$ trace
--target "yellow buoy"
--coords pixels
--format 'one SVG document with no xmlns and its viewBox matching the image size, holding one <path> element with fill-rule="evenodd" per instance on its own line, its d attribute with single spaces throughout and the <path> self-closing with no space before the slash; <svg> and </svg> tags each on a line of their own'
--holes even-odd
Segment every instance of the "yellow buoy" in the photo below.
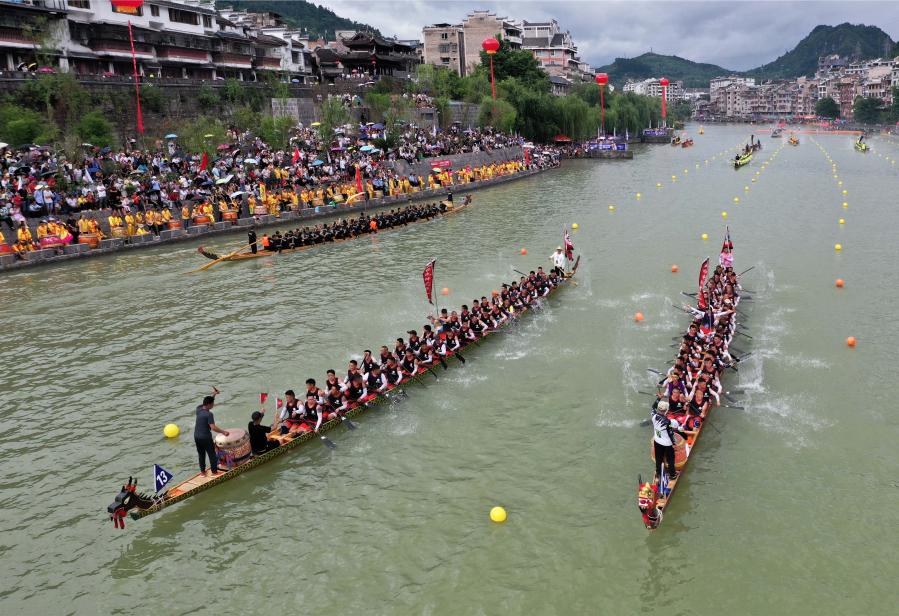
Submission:
<svg viewBox="0 0 899 616">
<path fill-rule="evenodd" d="M 704 240 L 708 240 L 708 236 L 709 237 L 707 233 L 703 233 L 701 236 L 701 239 Z"/>
<path fill-rule="evenodd" d="M 734 203 L 739 203 L 740 201 L 739 197 L 734 197 L 733 200 Z"/>
<path fill-rule="evenodd" d="M 173 423 L 168 423 L 170 424 L 165 425 L 163 432 L 167 438 L 174 438 L 180 435 L 180 429 L 178 425 Z"/>
<path fill-rule="evenodd" d="M 746 186 L 744 186 L 744 191 L 749 191 L 750 189 L 748 185 Z"/>
<path fill-rule="evenodd" d="M 843 182 L 842 181 L 838 181 L 838 186 L 842 186 L 843 184 Z"/>
<path fill-rule="evenodd" d="M 671 177 L 672 181 L 676 181 L 677 180 L 677 176 L 676 175 L 672 175 Z"/>
<path fill-rule="evenodd" d="M 636 192 L 636 198 L 639 199 L 640 199 L 642 195 L 638 192 L 637 194 Z"/>
<path fill-rule="evenodd" d="M 840 218 L 839 220 L 839 224 L 842 225 L 846 224 L 845 223 L 845 219 L 844 218 Z"/>
<path fill-rule="evenodd" d="M 842 205 L 843 209 L 847 209 L 848 207 L 848 202 L 843 202 Z"/>
<path fill-rule="evenodd" d="M 573 223 L 572 225 L 572 229 L 575 230 L 577 230 L 579 227 L 578 223 Z"/>
<path fill-rule="evenodd" d="M 727 218 L 728 214 L 726 211 L 722 211 L 721 214 L 722 218 Z"/>
<path fill-rule="evenodd" d="M 838 252 L 842 250 L 842 246 L 840 243 L 836 243 L 834 247 L 835 251 L 839 251 Z"/>
<path fill-rule="evenodd" d="M 502 523 L 506 521 L 507 517 L 507 512 L 503 507 L 499 506 L 494 506 L 490 511 L 490 518 L 493 522 L 498 523 Z"/>
<path fill-rule="evenodd" d="M 660 182 L 656 184 L 657 188 L 661 188 L 662 186 L 662 185 Z"/>
<path fill-rule="evenodd" d="M 615 206 L 613 205 L 609 205 L 608 208 L 610 212 L 614 212 L 615 210 Z"/>
<path fill-rule="evenodd" d="M 842 192 L 843 195 L 848 195 L 848 190 L 844 189 Z"/>
</svg>

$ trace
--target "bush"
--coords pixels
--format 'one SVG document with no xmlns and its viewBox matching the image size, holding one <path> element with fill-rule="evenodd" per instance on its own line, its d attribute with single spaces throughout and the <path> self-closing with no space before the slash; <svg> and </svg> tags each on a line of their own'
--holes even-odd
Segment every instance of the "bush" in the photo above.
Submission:
<svg viewBox="0 0 899 616">
<path fill-rule="evenodd" d="M 6 105 L 0 108 L 0 140 L 7 142 L 14 146 L 32 143 L 45 144 L 56 138 L 58 131 L 56 125 L 38 112 L 15 105 Z"/>
<path fill-rule="evenodd" d="M 102 112 L 98 111 L 93 111 L 83 116 L 75 126 L 75 130 L 80 139 L 98 146 L 104 146 L 111 145 L 113 141 L 113 128 L 111 123 L 106 120 Z"/>
<path fill-rule="evenodd" d="M 495 101 L 490 97 L 485 97 L 481 103 L 478 120 L 480 126 L 491 126 L 504 132 L 512 132 L 515 125 L 517 114 L 515 108 L 507 101 L 500 99 Z"/>
<path fill-rule="evenodd" d="M 250 130 L 257 132 L 262 119 L 260 113 L 247 106 L 243 106 L 235 110 L 232 115 L 232 124 L 241 131 Z"/>
<path fill-rule="evenodd" d="M 226 80 L 225 81 L 221 91 L 222 98 L 227 102 L 231 104 L 236 104 L 240 102 L 242 98 L 244 88 L 239 80 L 231 78 Z"/>
<path fill-rule="evenodd" d="M 287 117 L 266 117 L 262 119 L 259 131 L 264 142 L 275 149 L 286 149 L 289 144 L 289 140 L 291 132 L 295 125 L 293 118 Z"/>
<path fill-rule="evenodd" d="M 219 98 L 215 91 L 208 85 L 203 84 L 197 96 L 197 101 L 203 110 L 210 110 L 218 108 L 219 104 Z"/>
<path fill-rule="evenodd" d="M 157 86 L 146 84 L 142 84 L 140 91 L 140 99 L 143 110 L 151 111 L 158 113 L 162 112 L 164 104 L 165 97 L 161 91 Z"/>
</svg>

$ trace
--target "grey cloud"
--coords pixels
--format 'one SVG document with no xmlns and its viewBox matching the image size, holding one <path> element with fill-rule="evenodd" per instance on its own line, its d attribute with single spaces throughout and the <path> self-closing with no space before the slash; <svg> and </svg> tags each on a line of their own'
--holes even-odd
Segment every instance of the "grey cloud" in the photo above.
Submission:
<svg viewBox="0 0 899 616">
<path fill-rule="evenodd" d="M 314 0 L 340 15 L 373 25 L 386 34 L 419 39 L 422 26 L 439 22 L 460 22 L 471 9 L 486 9 L 514 18 L 534 21 L 555 17 L 563 28 L 570 30 L 579 46 L 581 56 L 595 66 L 604 64 L 619 56 L 628 57 L 652 50 L 658 53 L 676 55 L 700 62 L 707 62 L 738 70 L 748 69 L 769 62 L 794 46 L 818 24 L 836 25 L 847 21 L 879 26 L 894 38 L 899 37 L 899 3 L 855 1 L 829 2 L 683 2 L 671 1 L 635 2 L 563 1 L 559 0 L 487 2 L 432 0 L 367 0 Z"/>
</svg>

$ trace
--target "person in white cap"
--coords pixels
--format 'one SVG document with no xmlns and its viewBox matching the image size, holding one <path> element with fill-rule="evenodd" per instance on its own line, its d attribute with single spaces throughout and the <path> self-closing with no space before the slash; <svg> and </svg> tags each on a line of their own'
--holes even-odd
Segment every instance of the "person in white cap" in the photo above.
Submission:
<svg viewBox="0 0 899 616">
<path fill-rule="evenodd" d="M 668 482 L 677 479 L 678 474 L 675 467 L 675 452 L 674 445 L 675 441 L 674 430 L 680 430 L 681 426 L 677 421 L 666 417 L 669 406 L 666 400 L 658 398 L 653 405 L 651 418 L 653 426 L 655 463 L 656 467 L 656 486 L 661 476 L 663 460 L 667 468 Z"/>
<path fill-rule="evenodd" d="M 553 264 L 553 271 L 556 271 L 560 277 L 564 277 L 567 260 L 564 254 L 561 246 L 558 246 L 555 252 L 549 257 Z"/>
</svg>

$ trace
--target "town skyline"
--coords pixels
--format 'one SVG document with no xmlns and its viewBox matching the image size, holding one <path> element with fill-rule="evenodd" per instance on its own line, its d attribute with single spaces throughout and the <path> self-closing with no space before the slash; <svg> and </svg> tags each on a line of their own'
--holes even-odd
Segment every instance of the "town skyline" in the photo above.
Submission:
<svg viewBox="0 0 899 616">
<path fill-rule="evenodd" d="M 536 21 L 555 19 L 563 29 L 569 31 L 577 44 L 581 58 L 595 67 L 610 63 L 617 57 L 635 57 L 647 52 L 677 56 L 691 61 L 715 64 L 732 71 L 749 70 L 774 60 L 791 49 L 817 25 L 836 25 L 846 22 L 880 27 L 895 40 L 899 37 L 899 2 L 776 2 L 772 1 L 708 2 L 657 1 L 649 2 L 591 2 L 569 1 L 529 2 L 437 2 L 433 0 L 403 1 L 404 21 L 396 21 L 396 1 L 320 0 L 320 4 L 339 14 L 378 28 L 385 35 L 408 39 L 420 38 L 423 26 L 438 23 L 459 23 L 472 11 L 485 9 L 510 19 Z M 606 21 L 627 24 L 628 35 L 622 37 L 620 28 L 603 26 Z"/>
</svg>

